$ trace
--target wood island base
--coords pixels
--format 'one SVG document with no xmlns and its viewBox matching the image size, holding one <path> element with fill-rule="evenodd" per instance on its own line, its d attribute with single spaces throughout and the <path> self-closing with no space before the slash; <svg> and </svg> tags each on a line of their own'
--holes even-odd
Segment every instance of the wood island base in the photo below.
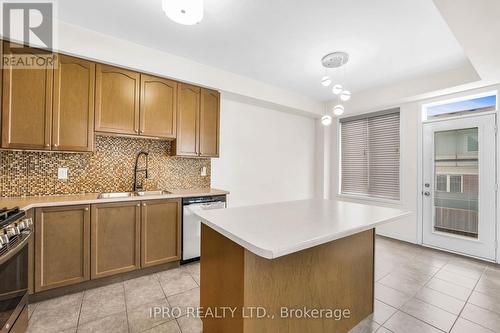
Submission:
<svg viewBox="0 0 500 333">
<path fill-rule="evenodd" d="M 267 333 L 285 332 L 292 333 L 347 332 L 362 320 L 373 312 L 374 290 L 374 229 L 372 229 L 274 259 L 267 259 L 256 255 L 202 223 L 201 244 L 201 288 L 200 303 L 204 333 Z"/>
</svg>

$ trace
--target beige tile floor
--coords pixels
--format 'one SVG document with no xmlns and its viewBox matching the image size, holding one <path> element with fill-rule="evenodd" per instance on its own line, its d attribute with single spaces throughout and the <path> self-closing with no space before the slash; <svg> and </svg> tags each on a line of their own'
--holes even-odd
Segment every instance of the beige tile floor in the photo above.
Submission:
<svg viewBox="0 0 500 333">
<path fill-rule="evenodd" d="M 351 333 L 385 332 L 404 333 L 440 333 L 444 332 L 461 333 L 483 333 L 500 332 L 500 266 L 401 242 L 377 236 L 376 242 L 375 279 L 375 307 L 374 314 L 366 319 L 353 329 Z"/>
<path fill-rule="evenodd" d="M 189 317 L 182 313 L 177 317 L 166 317 L 150 318 L 150 311 L 151 307 L 176 307 L 185 308 L 189 306 L 195 307 L 199 306 L 199 262 L 178 268 L 124 281 L 74 294 L 52 299 L 28 305 L 30 318 L 28 332 L 32 333 L 47 332 L 73 332 L 134 333 L 138 332 L 159 333 L 195 333 L 202 332 L 201 320 Z"/>
<path fill-rule="evenodd" d="M 500 332 L 500 266 L 490 264 L 377 236 L 376 245 L 375 313 L 353 329 L 351 333 L 379 332 L 410 333 L 442 332 L 463 333 Z M 150 308 L 155 306 L 176 307 L 199 306 L 199 263 L 190 265 L 98 288 L 37 303 L 30 305 L 29 333 L 48 332 L 164 332 L 191 333 L 202 332 L 201 321 L 182 314 L 175 318 L 149 318 Z"/>
</svg>

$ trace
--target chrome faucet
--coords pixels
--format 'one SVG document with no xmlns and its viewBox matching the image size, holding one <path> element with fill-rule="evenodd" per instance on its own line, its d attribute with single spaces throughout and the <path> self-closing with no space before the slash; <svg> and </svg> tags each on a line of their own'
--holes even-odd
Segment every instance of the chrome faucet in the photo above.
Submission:
<svg viewBox="0 0 500 333">
<path fill-rule="evenodd" d="M 134 182 L 133 191 L 136 192 L 139 190 L 143 190 L 143 184 L 142 180 L 139 185 L 138 181 L 138 176 L 137 178 L 138 173 L 143 172 L 145 173 L 145 177 L 147 180 L 148 176 L 148 152 L 147 152 L 142 151 L 137 154 L 135 162 L 134 173 Z M 144 155 L 146 160 L 146 164 L 145 169 L 138 169 L 138 165 L 139 159 L 141 155 Z"/>
</svg>

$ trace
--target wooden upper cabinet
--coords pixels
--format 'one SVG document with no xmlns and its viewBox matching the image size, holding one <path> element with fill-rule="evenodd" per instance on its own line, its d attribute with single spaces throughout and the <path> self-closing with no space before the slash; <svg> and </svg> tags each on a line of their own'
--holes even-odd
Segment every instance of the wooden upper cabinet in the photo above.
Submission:
<svg viewBox="0 0 500 333">
<path fill-rule="evenodd" d="M 58 65 L 54 72 L 54 88 L 52 148 L 54 150 L 79 151 L 92 151 L 94 138 L 94 99 L 95 77 L 95 63 L 77 58 L 61 55 L 57 55 Z"/>
<path fill-rule="evenodd" d="M 66 151 L 94 151 L 94 133 L 109 133 L 115 135 L 175 139 L 175 154 L 179 156 L 198 157 L 219 157 L 220 96 L 219 92 L 117 67 L 101 64 L 74 57 L 59 54 L 55 56 L 57 67 L 53 66 L 51 61 L 45 61 L 47 67 L 40 69 L 15 69 L 4 65 L 0 82 L 1 102 L 1 148 Z M 36 57 L 54 57 L 54 55 L 33 49 L 32 54 Z M 6 52 L 16 52 L 7 47 Z M 1 46 L 5 48 L 6 42 L 2 42 Z"/>
<path fill-rule="evenodd" d="M 198 87 L 182 83 L 178 85 L 178 107 L 177 128 L 176 155 L 193 156 L 198 156 L 199 152 L 199 120 L 200 98 L 201 89 Z"/>
<path fill-rule="evenodd" d="M 220 92 L 185 84 L 178 84 L 178 106 L 176 152 L 176 155 L 185 156 L 219 157 L 219 134 L 220 112 Z"/>
<path fill-rule="evenodd" d="M 87 205 L 73 206 L 42 208 L 36 208 L 35 225 L 35 292 L 73 284 L 88 280 L 90 276 L 89 270 L 90 258 L 90 210 L 88 204 Z"/>
<path fill-rule="evenodd" d="M 52 105 L 52 92 L 53 78 L 52 63 L 49 61 L 45 61 L 46 67 L 39 69 L 14 69 L 9 66 L 4 66 L 2 70 L 3 74 L 2 95 L 2 148 L 31 149 L 51 150 L 51 127 Z M 33 52 L 26 51 L 38 58 L 49 57 L 52 55 L 38 54 L 38 51 L 33 50 Z M 4 51 L 8 54 L 12 54 L 6 46 L 7 42 L 4 42 Z"/>
<path fill-rule="evenodd" d="M 95 110 L 96 114 L 95 127 L 95 131 L 104 132 L 135 135 L 139 134 L 139 117 L 140 77 L 139 73 L 119 68 L 100 64 L 96 65 L 96 97 Z"/>
<path fill-rule="evenodd" d="M 146 267 L 174 261 L 180 260 L 181 243 L 181 204 L 180 199 L 169 199 L 167 200 L 154 200 L 142 202 L 141 217 L 141 267 Z"/>
<path fill-rule="evenodd" d="M 199 155 L 205 157 L 219 157 L 219 134 L 220 112 L 220 95 L 218 91 L 210 90 L 202 88 L 201 91 L 200 116 Z"/>
<path fill-rule="evenodd" d="M 177 87 L 177 82 L 148 75 L 141 74 L 141 79 L 140 117 L 140 135 L 167 138 L 175 138 L 176 133 Z"/>
<path fill-rule="evenodd" d="M 140 202 L 120 202 L 118 203 L 92 204 L 91 232 L 91 278 L 94 279 L 130 271 L 135 270 L 140 268 Z"/>
</svg>

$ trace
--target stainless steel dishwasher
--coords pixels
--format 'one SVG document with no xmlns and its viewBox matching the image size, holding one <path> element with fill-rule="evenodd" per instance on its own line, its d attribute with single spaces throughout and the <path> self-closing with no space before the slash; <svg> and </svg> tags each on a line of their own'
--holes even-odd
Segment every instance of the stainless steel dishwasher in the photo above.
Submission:
<svg viewBox="0 0 500 333">
<path fill-rule="evenodd" d="M 200 256 L 201 226 L 201 219 L 195 215 L 195 211 L 204 210 L 221 209 L 226 208 L 226 195 L 221 195 L 219 196 L 191 197 L 183 199 L 182 243 L 182 264 L 194 261 L 199 260 Z"/>
</svg>

